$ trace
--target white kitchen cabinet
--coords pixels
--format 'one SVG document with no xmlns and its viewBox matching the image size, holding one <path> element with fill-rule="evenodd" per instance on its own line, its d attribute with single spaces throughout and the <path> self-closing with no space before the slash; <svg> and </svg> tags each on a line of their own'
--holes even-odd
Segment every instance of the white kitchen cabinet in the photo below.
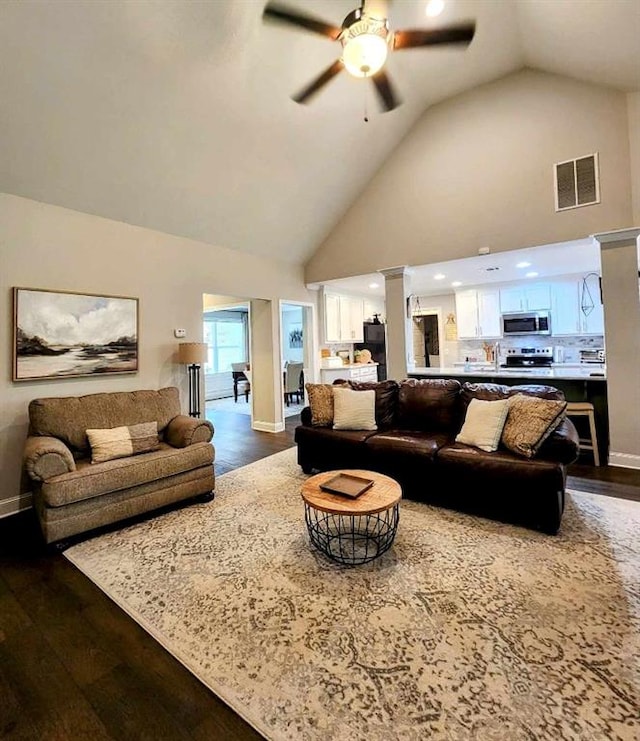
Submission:
<svg viewBox="0 0 640 741">
<path fill-rule="evenodd" d="M 487 338 L 501 337 L 500 297 L 498 289 L 485 289 L 477 291 L 478 309 L 478 337 Z"/>
<path fill-rule="evenodd" d="M 329 294 L 324 294 L 324 316 L 325 342 L 341 342 L 340 310 L 340 296 Z"/>
<path fill-rule="evenodd" d="M 477 301 L 477 292 L 473 290 L 456 292 L 455 296 L 456 308 L 456 319 L 459 339 L 474 338 L 478 336 Z"/>
<path fill-rule="evenodd" d="M 355 297 L 335 294 L 324 294 L 325 317 L 325 342 L 363 342 L 364 301 Z"/>
<path fill-rule="evenodd" d="M 500 308 L 500 295 L 498 289 L 483 289 L 481 290 L 471 290 L 456 292 L 456 311 L 458 330 L 459 339 L 478 338 L 495 338 L 501 336 Z"/>
<path fill-rule="evenodd" d="M 603 308 L 600 302 L 599 284 L 589 280 L 588 287 L 591 295 L 591 299 L 583 295 L 584 287 L 582 279 L 568 279 L 551 283 L 552 304 L 551 325 L 552 334 L 556 336 L 565 335 L 604 335 L 604 323 Z M 593 302 L 593 308 L 589 311 L 586 306 Z"/>
<path fill-rule="evenodd" d="M 578 299 L 578 284 L 576 280 L 565 280 L 552 283 L 551 289 L 552 296 L 551 319 L 551 329 L 552 335 L 575 335 L 580 333 L 580 327 Z"/>
<path fill-rule="evenodd" d="M 550 308 L 551 304 L 550 285 L 542 283 L 513 286 L 500 289 L 500 306 L 502 313 L 526 311 L 546 310 Z"/>
</svg>

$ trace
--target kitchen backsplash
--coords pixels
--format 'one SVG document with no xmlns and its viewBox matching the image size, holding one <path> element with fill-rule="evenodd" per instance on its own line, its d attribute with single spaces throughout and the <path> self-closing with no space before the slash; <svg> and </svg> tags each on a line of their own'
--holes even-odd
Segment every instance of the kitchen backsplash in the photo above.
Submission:
<svg viewBox="0 0 640 741">
<path fill-rule="evenodd" d="M 601 334 L 585 337 L 578 337 L 528 336 L 503 338 L 499 340 L 500 348 L 500 355 L 504 354 L 505 350 L 526 347 L 555 347 L 559 346 L 564 348 L 564 363 L 580 362 L 579 350 L 584 349 L 599 349 L 604 348 L 604 338 Z M 485 361 L 485 354 L 483 348 L 483 343 L 494 344 L 489 340 L 470 339 L 457 341 L 457 361 L 464 361 L 467 357 L 472 361 Z"/>
</svg>

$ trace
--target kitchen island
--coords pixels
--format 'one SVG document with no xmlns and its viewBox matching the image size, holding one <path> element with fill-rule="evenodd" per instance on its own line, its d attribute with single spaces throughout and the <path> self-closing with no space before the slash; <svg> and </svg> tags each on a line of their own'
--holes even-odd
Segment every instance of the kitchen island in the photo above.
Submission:
<svg viewBox="0 0 640 741">
<path fill-rule="evenodd" d="M 606 372 L 606 366 L 583 366 L 557 364 L 549 368 L 508 368 L 496 367 L 486 364 L 475 364 L 468 371 L 459 366 L 422 368 L 417 367 L 407 373 L 409 378 L 456 378 L 462 383 L 495 383 L 507 385 L 540 384 L 553 386 L 563 392 L 567 401 L 578 402 L 589 402 L 594 405 L 596 428 L 600 458 L 603 463 L 608 460 L 609 441 Z M 585 419 L 572 419 L 578 428 L 581 437 L 588 437 L 588 431 L 584 425 Z"/>
</svg>

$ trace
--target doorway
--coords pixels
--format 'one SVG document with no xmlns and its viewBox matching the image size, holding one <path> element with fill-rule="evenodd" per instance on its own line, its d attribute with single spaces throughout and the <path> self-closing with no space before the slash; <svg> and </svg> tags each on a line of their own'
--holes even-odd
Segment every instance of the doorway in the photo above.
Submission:
<svg viewBox="0 0 640 741">
<path fill-rule="evenodd" d="M 413 354 L 415 367 L 441 367 L 441 348 L 440 350 L 442 332 L 441 327 L 441 309 L 422 309 L 419 314 L 414 314 L 412 318 L 412 332 Z"/>
<path fill-rule="evenodd" d="M 216 414 L 239 414 L 251 417 L 253 405 L 250 378 L 250 321 L 249 304 L 247 300 L 234 297 L 205 294 L 203 298 L 203 340 L 207 345 L 207 360 L 204 367 L 205 417 L 213 421 Z"/>
<path fill-rule="evenodd" d="M 312 308 L 310 304 L 280 301 L 281 345 L 281 354 L 283 389 L 282 395 L 283 403 L 283 414 L 285 418 L 299 414 L 305 405 L 306 392 L 303 385 L 309 381 L 313 381 L 312 347 L 313 325 Z"/>
</svg>

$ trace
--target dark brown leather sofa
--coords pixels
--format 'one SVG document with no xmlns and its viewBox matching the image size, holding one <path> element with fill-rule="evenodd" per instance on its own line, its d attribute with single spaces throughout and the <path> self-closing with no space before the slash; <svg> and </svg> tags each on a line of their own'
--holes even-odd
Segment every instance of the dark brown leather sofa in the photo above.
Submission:
<svg viewBox="0 0 640 741">
<path fill-rule="evenodd" d="M 312 426 L 310 407 L 305 408 L 295 432 L 299 463 L 305 473 L 343 468 L 363 468 L 387 474 L 399 481 L 406 497 L 531 527 L 553 535 L 558 531 L 563 513 L 567 465 L 578 458 L 578 434 L 572 422 L 566 418 L 544 443 L 536 456 L 530 459 L 515 454 L 502 447 L 493 453 L 455 442 L 471 399 L 494 400 L 520 393 L 551 399 L 564 399 L 563 393 L 553 387 L 540 385 L 505 386 L 496 384 L 462 384 L 454 379 L 408 379 L 401 382 L 349 383 L 353 389 L 374 389 L 376 393 L 376 421 L 378 429 L 374 431 L 347 431 Z"/>
</svg>

